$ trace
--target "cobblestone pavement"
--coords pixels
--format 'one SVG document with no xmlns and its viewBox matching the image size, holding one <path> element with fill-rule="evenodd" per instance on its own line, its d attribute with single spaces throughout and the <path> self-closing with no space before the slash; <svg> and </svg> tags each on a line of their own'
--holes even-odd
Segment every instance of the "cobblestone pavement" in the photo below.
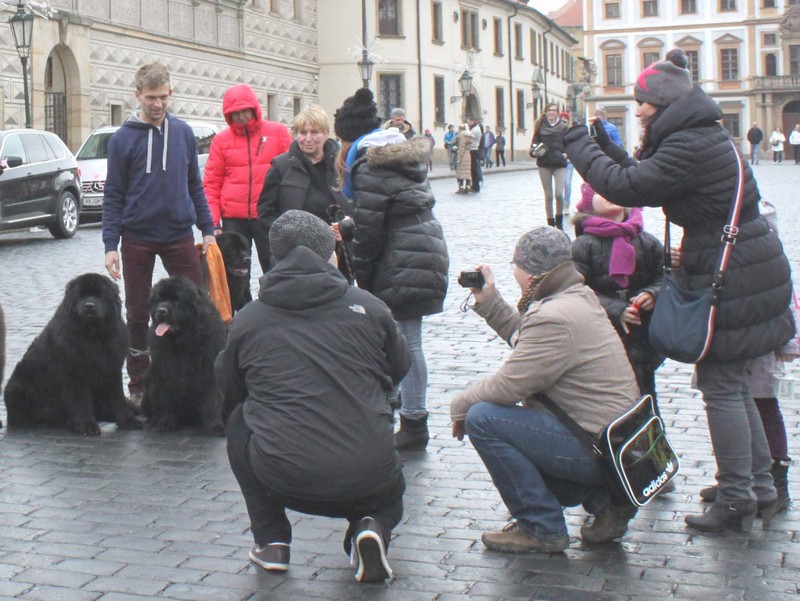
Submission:
<svg viewBox="0 0 800 601">
<path fill-rule="evenodd" d="M 457 196 L 451 177 L 433 182 L 438 201 L 436 213 L 444 224 L 452 259 L 451 289 L 444 313 L 425 320 L 425 347 L 430 369 L 429 401 L 433 437 L 427 451 L 404 455 L 408 486 L 405 515 L 388 554 L 397 578 L 389 585 L 358 585 L 341 549 L 345 521 L 291 514 L 295 526 L 291 569 L 284 575 L 267 574 L 247 561 L 251 541 L 244 505 L 226 461 L 224 440 L 191 433 L 117 432 L 108 424 L 99 438 L 81 438 L 63 431 L 0 432 L 0 599 L 62 601 L 131 601 L 144 599 L 209 600 L 384 599 L 456 601 L 466 594 L 476 601 L 511 599 L 624 601 L 673 599 L 743 601 L 796 599 L 800 577 L 800 519 L 796 510 L 781 514 L 767 531 L 758 526 L 751 534 L 698 535 L 684 528 L 683 515 L 700 510 L 698 490 L 712 481 L 714 469 L 701 400 L 689 386 L 690 367 L 668 362 L 658 372 L 660 404 L 682 459 L 677 492 L 658 499 L 639 513 L 621 544 L 584 546 L 577 533 L 586 516 L 579 508 L 567 511 L 571 545 L 564 554 L 515 556 L 488 552 L 480 542 L 481 531 L 503 527 L 508 516 L 472 445 L 455 441 L 449 435 L 448 405 L 454 391 L 496 369 L 508 351 L 475 314 L 458 310 L 466 295 L 454 280 L 458 272 L 483 260 L 495 266 L 501 291 L 516 299 L 509 258 L 518 235 L 544 221 L 541 190 L 535 171 L 490 170 L 480 195 Z M 7 375 L 54 311 L 68 279 L 86 271 L 104 272 L 99 227 L 83 227 L 72 240 L 56 241 L 40 230 L 0 235 L 0 297 L 9 323 Z M 779 208 L 783 237 L 797 275 L 800 256 L 800 166 L 763 164 L 756 169 L 763 194 Z M 800 458 L 799 405 L 796 399 L 783 399 L 792 455 Z M 657 210 L 646 211 L 646 224 L 658 235 L 663 225 Z M 795 467 L 790 475 L 793 496 L 800 499 L 800 478 Z M 443 167 L 433 174 L 448 176 Z"/>
</svg>

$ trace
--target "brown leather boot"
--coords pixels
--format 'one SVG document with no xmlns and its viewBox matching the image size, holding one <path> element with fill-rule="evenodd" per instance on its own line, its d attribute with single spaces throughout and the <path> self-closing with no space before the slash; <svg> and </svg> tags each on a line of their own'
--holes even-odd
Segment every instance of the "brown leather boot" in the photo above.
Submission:
<svg viewBox="0 0 800 601">
<path fill-rule="evenodd" d="M 637 513 L 637 508 L 630 505 L 615 505 L 611 504 L 607 506 L 596 515 L 591 525 L 584 525 L 581 529 L 581 536 L 584 541 L 597 543 L 610 541 L 622 537 L 627 531 L 628 523 Z"/>
</svg>

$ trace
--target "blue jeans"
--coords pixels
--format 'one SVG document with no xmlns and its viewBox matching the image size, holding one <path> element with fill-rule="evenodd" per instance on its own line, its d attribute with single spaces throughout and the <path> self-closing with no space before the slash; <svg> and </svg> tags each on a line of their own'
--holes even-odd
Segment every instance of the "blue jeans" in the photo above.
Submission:
<svg viewBox="0 0 800 601">
<path fill-rule="evenodd" d="M 596 513 L 610 502 L 599 463 L 584 448 L 575 436 L 551 414 L 545 410 L 514 406 L 502 406 L 487 402 L 482 402 L 470 407 L 466 419 L 466 430 L 471 442 L 480 456 L 510 513 L 524 529 L 540 539 L 553 539 L 567 534 L 562 507 L 583 504 L 590 513 Z"/>
<path fill-rule="evenodd" d="M 427 415 L 426 404 L 426 397 L 428 373 L 427 366 L 422 346 L 422 317 L 405 320 L 397 321 L 401 333 L 406 337 L 409 346 L 411 365 L 408 373 L 400 383 L 400 391 L 402 392 L 400 414 L 409 419 L 422 419 Z"/>
<path fill-rule="evenodd" d="M 565 179 L 565 184 L 563 200 L 563 204 L 564 214 L 568 214 L 569 210 L 571 194 L 571 189 L 572 181 L 573 177 L 574 167 L 572 163 L 568 161 L 566 166 Z"/>
</svg>

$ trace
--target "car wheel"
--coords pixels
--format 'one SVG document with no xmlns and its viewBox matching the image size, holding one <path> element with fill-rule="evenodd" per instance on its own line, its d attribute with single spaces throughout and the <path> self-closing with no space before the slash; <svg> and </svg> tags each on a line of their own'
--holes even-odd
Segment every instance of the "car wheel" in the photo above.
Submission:
<svg viewBox="0 0 800 601">
<path fill-rule="evenodd" d="M 78 201 L 72 192 L 64 191 L 59 199 L 56 215 L 56 221 L 48 226 L 50 233 L 56 238 L 62 239 L 74 236 L 79 224 L 79 214 Z"/>
</svg>

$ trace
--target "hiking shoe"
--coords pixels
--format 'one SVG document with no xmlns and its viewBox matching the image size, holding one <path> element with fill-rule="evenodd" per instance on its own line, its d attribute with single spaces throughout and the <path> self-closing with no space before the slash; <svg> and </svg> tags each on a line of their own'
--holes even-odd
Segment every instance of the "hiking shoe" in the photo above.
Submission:
<svg viewBox="0 0 800 601">
<path fill-rule="evenodd" d="M 569 536 L 565 535 L 550 539 L 540 539 L 533 535 L 524 531 L 515 521 L 506 525 L 500 532 L 483 532 L 481 539 L 485 546 L 492 550 L 510 553 L 542 552 L 549 553 L 560 553 L 569 547 Z"/>
<path fill-rule="evenodd" d="M 357 567 L 355 578 L 360 582 L 381 582 L 392 578 L 393 574 L 386 557 L 386 549 L 378 522 L 372 517 L 364 517 L 358 523 L 353 534 L 351 546 L 351 564 Z"/>
<path fill-rule="evenodd" d="M 629 505 L 619 506 L 610 504 L 601 510 L 595 517 L 591 525 L 584 525 L 580 530 L 582 539 L 587 542 L 599 543 L 608 542 L 622 537 L 627 531 L 629 521 L 637 514 L 637 508 Z"/>
<path fill-rule="evenodd" d="M 254 545 L 249 552 L 249 558 L 255 563 L 259 565 L 266 570 L 273 571 L 284 572 L 288 570 L 290 558 L 290 548 L 288 544 L 276 542 L 267 544 L 262 546 Z"/>
</svg>

